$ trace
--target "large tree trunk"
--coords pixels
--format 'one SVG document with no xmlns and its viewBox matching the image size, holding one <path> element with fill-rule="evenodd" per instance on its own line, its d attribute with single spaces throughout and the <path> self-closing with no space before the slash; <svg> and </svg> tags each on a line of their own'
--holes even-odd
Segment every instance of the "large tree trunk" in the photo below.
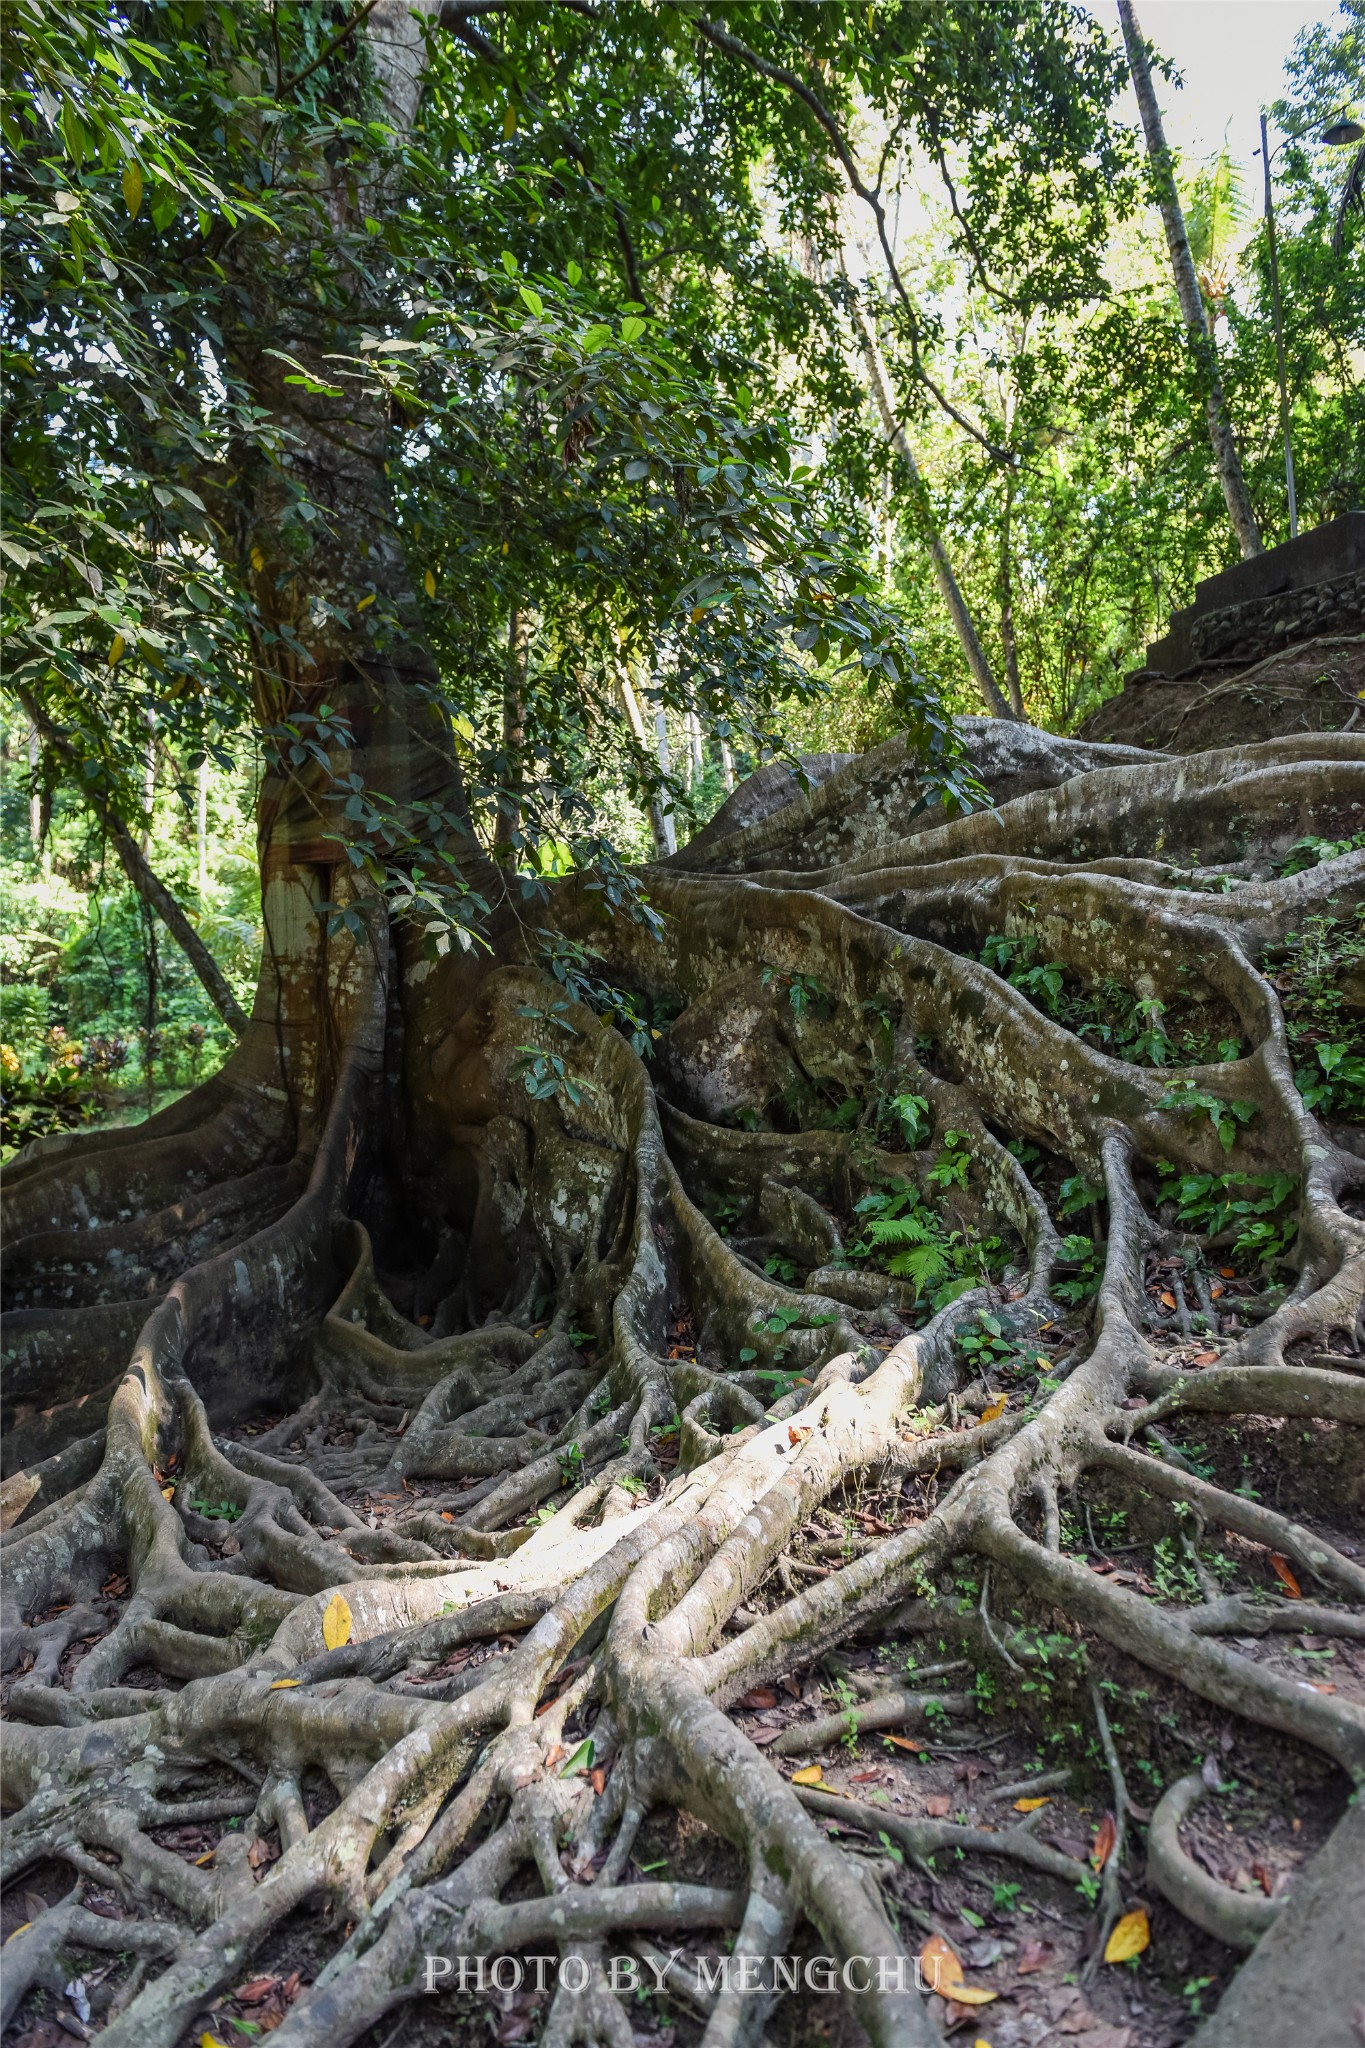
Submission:
<svg viewBox="0 0 1365 2048">
<path fill-rule="evenodd" d="M 1215 346 L 1189 244 L 1145 44 L 1131 0 L 1118 0 L 1118 9 L 1156 192 L 1162 215 L 1178 301 L 1197 366 L 1212 451 L 1222 491 L 1243 558 L 1250 558 L 1264 549 L 1242 471 L 1239 454 L 1222 387 Z"/>
<path fill-rule="evenodd" d="M 545 2042 L 629 2038 L 606 1963 L 649 1935 L 673 1951 L 711 1932 L 760 1975 L 788 1951 L 854 1959 L 849 1997 L 871 2042 L 930 2044 L 939 2014 L 895 1974 L 938 1908 L 911 1866 L 861 1864 L 841 1844 L 863 1829 L 914 1861 L 950 1848 L 1073 1900 L 1086 1865 L 1029 1830 L 926 1818 L 897 1765 L 886 1804 L 868 1804 L 825 1744 L 908 1724 L 927 1742 L 993 1695 L 995 1743 L 1028 1715 L 1059 1639 L 1091 1675 L 1056 1755 L 1084 1775 L 1092 1711 L 1113 1759 L 1118 1828 L 1100 1899 L 1102 1937 L 1139 1881 L 1121 1766 L 1181 1697 L 1258 1756 L 1329 1765 L 1327 1819 L 1365 1766 L 1365 1717 L 1339 1661 L 1335 1694 L 1306 1687 L 1262 1652 L 1281 1625 L 1358 1639 L 1365 1576 L 1312 1487 L 1358 1471 L 1365 1385 L 1353 1368 L 1365 1262 L 1360 1135 L 1309 1116 L 1294 1085 L 1266 954 L 1289 986 L 1298 932 L 1361 895 L 1359 852 L 1276 880 L 1284 849 L 1306 836 L 1342 838 L 1365 796 L 1365 744 L 1324 735 L 1175 761 L 979 720 L 967 741 L 998 808 L 942 823 L 896 742 L 802 793 L 773 791 L 648 875 L 664 936 L 602 921 L 578 880 L 557 884 L 549 917 L 671 1022 L 644 1065 L 620 1032 L 540 979 L 509 921 L 490 959 L 431 962 L 370 903 L 360 937 L 311 915 L 319 894 L 345 901 L 300 793 L 278 776 L 263 801 L 267 952 L 253 1025 L 224 1073 L 148 1125 L 42 1150 L 9 1174 L 11 1453 L 23 1515 L 4 1541 L 11 1872 L 69 1862 L 134 1916 L 43 1915 L 9 1947 L 5 1996 L 69 1981 L 94 1943 L 159 1962 L 101 2036 L 114 2048 L 172 2048 L 250 1978 L 281 1986 L 294 1929 L 311 1920 L 327 1966 L 273 1991 L 280 2046 L 384 2041 L 402 2004 L 448 1987 L 422 1958 L 558 1953 L 538 2022 Z M 1155 1211 L 1155 1161 L 1200 1173 L 1299 1176 L 1298 1284 L 1267 1292 L 1227 1232 L 1209 1257 Z M 1160 1001 L 1197 1036 L 1188 1065 L 1114 1058 L 980 962 L 990 933 L 1011 933 L 1117 1019 L 1116 986 Z M 967 1291 L 937 1310 L 882 1258 L 853 1256 L 863 1198 L 900 1185 L 955 1231 L 1002 1241 Z M 1190 1863 L 1163 1801 L 1148 1884 L 1244 1947 L 1270 1915 Z M 1147 1543 L 1196 1534 L 1193 1605 L 1106 1564 L 1085 1519 L 1127 1502 Z M 632 1845 L 676 1808 L 709 1832 L 714 1877 L 633 1879 Z M 365 768 L 401 788 L 426 774 L 421 739 L 350 683 Z M 1290 1459 L 1246 1489 L 1229 1434 L 1243 1416 L 1319 1432 L 1314 1480 Z M 1103 1266 L 1093 1304 L 1058 1284 L 1077 1256 L 1060 1184 L 1083 1176 Z M 768 2001 L 731 1987 L 687 2038 L 756 2040 Z M 889 1658 L 821 1715 L 811 1675 L 859 1640 Z M 978 1672 L 975 1695 L 902 1670 L 924 1641 Z M 532 1091 L 535 1054 L 565 1058 L 568 1089 Z M 771 1685 L 807 1673 L 806 1707 L 773 1712 Z M 1132 1694 L 1112 1739 L 1101 1682 Z M 826 1759 L 823 1787 L 786 1775 L 808 1754 Z M 1304 1598 L 1275 1604 L 1271 1552 Z M 862 1105 L 860 1129 L 827 1113 L 837 1096 Z M 192 1850 L 167 1849 L 161 1830 L 190 1822 Z M 1323 1964 L 1321 2003 L 1349 2005 Z M 981 1314 L 1003 1333 L 983 1358 Z"/>
</svg>

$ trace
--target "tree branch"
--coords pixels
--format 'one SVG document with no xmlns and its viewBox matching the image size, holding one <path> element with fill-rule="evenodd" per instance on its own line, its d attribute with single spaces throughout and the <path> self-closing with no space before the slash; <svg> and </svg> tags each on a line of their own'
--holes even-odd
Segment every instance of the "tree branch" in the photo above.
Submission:
<svg viewBox="0 0 1365 2048">
<path fill-rule="evenodd" d="M 644 307 L 648 305 L 640 273 L 639 256 L 629 230 L 628 216 L 620 202 L 611 196 L 591 173 L 587 148 L 568 126 L 551 117 L 555 134 L 567 153 L 581 168 L 590 190 L 610 207 L 622 255 L 627 287 L 633 299 Z M 508 4 L 505 0 L 446 0 L 439 17 L 439 25 L 449 30 L 470 52 L 496 69 L 510 69 L 510 61 L 500 46 L 471 26 L 466 17 L 472 13 L 502 11 Z M 591 21 L 598 18 L 594 9 L 576 0 L 558 0 Z M 542 114 L 547 113 L 542 102 L 528 98 L 526 103 Z"/>
<path fill-rule="evenodd" d="M 325 63 L 365 20 L 377 5 L 379 0 L 364 0 L 364 2 L 329 41 L 312 61 L 289 77 L 277 90 L 276 97 L 280 98 L 295 89 Z"/>
<path fill-rule="evenodd" d="M 919 319 L 895 259 L 880 194 L 863 179 L 835 117 L 807 84 L 795 73 L 762 57 L 738 38 L 703 16 L 690 16 L 699 34 L 715 46 L 799 98 L 829 137 L 851 190 L 870 207 L 876 221 L 878 238 L 892 285 L 907 317 L 914 374 L 944 411 L 998 462 L 1009 463 L 1013 460 L 1010 450 L 999 448 L 953 404 L 927 371 L 922 360 Z"/>
</svg>

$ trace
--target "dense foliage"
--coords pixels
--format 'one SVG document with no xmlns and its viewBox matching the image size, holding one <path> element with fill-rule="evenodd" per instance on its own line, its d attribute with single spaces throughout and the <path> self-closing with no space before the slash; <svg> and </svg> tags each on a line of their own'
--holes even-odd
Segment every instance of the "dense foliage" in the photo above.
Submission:
<svg viewBox="0 0 1365 2048">
<path fill-rule="evenodd" d="M 943 712 L 973 699 L 922 545 L 929 521 L 943 534 L 1001 685 L 1039 722 L 1068 727 L 1133 663 L 1166 609 L 1231 554 L 1134 141 L 1114 117 L 1124 73 L 1114 38 L 1063 0 L 996 0 L 965 13 L 910 1 L 867 9 L 622 7 L 446 8 L 429 29 L 421 107 L 400 119 L 343 7 L 18 0 L 4 14 L 5 427 L 10 860 L 33 863 L 27 794 L 56 836 L 11 900 L 13 929 L 33 926 L 24 890 L 75 889 L 81 900 L 38 916 L 87 955 L 100 929 L 145 961 L 151 932 L 131 890 L 110 893 L 106 811 L 129 820 L 192 911 L 178 846 L 200 774 L 237 814 L 266 752 L 305 754 L 319 733 L 287 695 L 327 643 L 398 661 L 429 649 L 427 693 L 458 739 L 475 833 L 524 879 L 571 860 L 612 874 L 651 848 L 648 814 L 706 815 L 736 772 L 782 746 L 859 745 L 909 725 L 960 799 Z M 1301 505 L 1317 517 L 1359 500 L 1361 221 L 1339 213 L 1342 156 L 1306 140 L 1276 158 Z M 1284 518 L 1262 232 L 1239 244 L 1237 192 L 1191 170 L 1186 189 L 1217 299 L 1219 347 L 1259 515 L 1272 537 Z M 372 871 L 438 934 L 465 933 L 480 903 L 433 818 L 387 806 L 342 771 L 332 795 L 370 835 Z M 48 995 L 11 998 L 6 1037 L 30 1060 L 42 1034 L 157 1031 L 147 966 L 121 968 L 96 1002 L 11 939 L 9 972 Z M 372 577 L 339 548 L 313 436 L 344 431 L 384 446 Z M 1359 92 L 1360 6 L 1349 0 L 1342 27 L 1302 38 L 1276 119 L 1292 133 Z M 911 487 L 868 400 L 850 312 L 856 297 L 875 326 L 928 487 Z M 251 922 L 238 870 L 213 884 L 226 915 Z M 177 985 L 180 955 L 164 935 L 152 981 Z M 189 978 L 183 1000 L 218 1032 Z"/>
</svg>

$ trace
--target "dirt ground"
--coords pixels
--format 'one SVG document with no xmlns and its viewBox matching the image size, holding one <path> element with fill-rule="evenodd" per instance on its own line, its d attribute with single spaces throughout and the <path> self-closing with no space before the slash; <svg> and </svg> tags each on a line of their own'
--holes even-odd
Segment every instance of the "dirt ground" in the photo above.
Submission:
<svg viewBox="0 0 1365 2048">
<path fill-rule="evenodd" d="M 1324 636 L 1299 646 L 1291 647 L 1249 667 L 1211 667 L 1168 679 L 1148 670 L 1138 671 L 1081 726 L 1079 735 L 1090 740 L 1138 745 L 1164 751 L 1196 753 L 1238 742 L 1251 743 L 1300 732 L 1346 730 L 1365 698 L 1365 636 Z"/>
</svg>

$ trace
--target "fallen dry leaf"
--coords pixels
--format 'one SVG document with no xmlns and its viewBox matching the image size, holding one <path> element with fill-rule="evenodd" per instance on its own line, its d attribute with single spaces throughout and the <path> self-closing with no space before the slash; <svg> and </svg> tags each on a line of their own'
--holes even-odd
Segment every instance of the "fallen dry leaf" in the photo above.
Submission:
<svg viewBox="0 0 1365 2048">
<path fill-rule="evenodd" d="M 1112 1930 L 1104 1950 L 1104 1960 L 1108 1965 L 1125 1962 L 1144 1952 L 1150 1944 L 1150 1924 L 1145 1908 L 1137 1908 L 1121 1917 Z"/>
<path fill-rule="evenodd" d="M 1114 1848 L 1118 1836 L 1114 1817 L 1106 1812 L 1096 1830 L 1090 1854 L 1091 1867 L 1097 1872 L 1103 1870 Z"/>
<path fill-rule="evenodd" d="M 946 1996 L 950 1995 L 954 1987 L 962 1982 L 963 1968 L 961 1961 L 948 1942 L 939 1934 L 931 1934 L 922 1946 L 919 1959 L 923 1980 L 928 1987 Z"/>
<path fill-rule="evenodd" d="M 1286 1558 L 1280 1554 L 1271 1552 L 1269 1558 L 1270 1564 L 1286 1593 L 1291 1599 L 1299 1599 L 1303 1597 L 1301 1588 Z"/>
<path fill-rule="evenodd" d="M 788 1424 L 788 1440 L 794 1446 L 799 1445 L 812 1435 L 812 1428 L 808 1426 L 800 1426 Z"/>
<path fill-rule="evenodd" d="M 908 1737 L 894 1735 L 888 1735 L 884 1739 L 894 1747 L 917 1754 L 924 1754 L 925 1744 Z"/>
<path fill-rule="evenodd" d="M 589 1772 L 589 1779 L 595 1796 L 601 1797 L 605 1791 L 606 1773 L 604 1767 L 597 1767 Z"/>
<path fill-rule="evenodd" d="M 270 1690 L 297 1688 L 301 1683 L 300 1679 L 287 1677 L 271 1682 Z"/>
<path fill-rule="evenodd" d="M 951 2025 L 968 2016 L 970 2009 L 995 2001 L 1000 1995 L 994 1991 L 959 1983 L 954 1986 L 949 1994 L 949 2021 Z"/>
<path fill-rule="evenodd" d="M 1014 1802 L 1014 1810 L 1023 1813 L 1033 1812 L 1049 1804 L 1051 1800 L 1046 1796 L 1023 1797 Z"/>
<path fill-rule="evenodd" d="M 1015 1966 L 1018 1974 L 1029 1974 L 1038 1972 L 1046 1968 L 1053 1955 L 1052 1944 L 1042 1941 L 1028 1942 L 1020 1953 Z"/>
<path fill-rule="evenodd" d="M 823 1776 L 822 1766 L 818 1764 L 813 1764 L 794 1772 L 791 1783 L 802 1786 L 813 1786 L 821 1783 Z"/>
<path fill-rule="evenodd" d="M 950 1811 L 952 1803 L 951 1796 L 947 1794 L 932 1794 L 926 1800 L 926 1812 L 930 1817 L 941 1818 L 946 1817 Z"/>
<path fill-rule="evenodd" d="M 282 1981 L 276 1976 L 266 1975 L 251 1980 L 236 1990 L 233 1995 L 239 2001 L 246 2004 L 261 2003 Z"/>
<path fill-rule="evenodd" d="M 324 1644 L 328 1650 L 338 1649 L 350 1641 L 353 1624 L 351 1610 L 341 1594 L 335 1593 L 323 1613 L 321 1625 Z"/>
<path fill-rule="evenodd" d="M 1190 1362 L 1195 1365 L 1200 1366 L 1211 1365 L 1217 1363 L 1220 1355 L 1216 1350 L 1202 1350 L 1194 1354 Z"/>
<path fill-rule="evenodd" d="M 778 1705 L 777 1694 L 765 1685 L 753 1688 L 736 1702 L 741 1708 L 752 1710 L 768 1710 Z"/>
<path fill-rule="evenodd" d="M 877 1780 L 881 1775 L 878 1770 L 870 1770 L 852 1774 L 851 1783 L 865 1783 Z"/>
<path fill-rule="evenodd" d="M 981 1424 L 984 1425 L 996 1419 L 1005 1412 L 1007 1405 L 1007 1397 L 999 1396 L 988 1404 L 981 1413 Z"/>
</svg>

